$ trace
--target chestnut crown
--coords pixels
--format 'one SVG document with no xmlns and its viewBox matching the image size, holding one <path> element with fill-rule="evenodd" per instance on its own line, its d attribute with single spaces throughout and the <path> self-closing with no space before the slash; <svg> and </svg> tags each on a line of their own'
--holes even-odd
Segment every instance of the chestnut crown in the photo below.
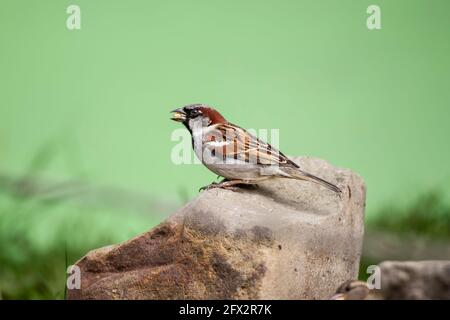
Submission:
<svg viewBox="0 0 450 320">
<path fill-rule="evenodd" d="M 226 119 L 217 111 L 211 107 L 207 105 L 203 104 L 192 104 L 170 111 L 173 113 L 172 120 L 184 123 L 188 123 L 190 119 L 194 119 L 198 117 L 207 118 L 209 119 L 209 125 L 221 123 L 227 123 Z"/>
</svg>

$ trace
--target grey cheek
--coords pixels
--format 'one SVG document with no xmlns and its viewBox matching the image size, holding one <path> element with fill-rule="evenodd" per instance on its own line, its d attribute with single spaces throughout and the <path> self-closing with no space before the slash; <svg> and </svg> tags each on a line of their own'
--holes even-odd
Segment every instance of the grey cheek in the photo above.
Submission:
<svg viewBox="0 0 450 320">
<path fill-rule="evenodd" d="M 204 127 L 208 126 L 209 125 L 211 121 L 208 117 L 204 117 L 202 120 L 202 123 Z"/>
<path fill-rule="evenodd" d="M 196 124 L 196 123 L 195 119 L 189 119 L 188 124 L 189 122 L 189 127 L 192 128 L 197 125 Z"/>
<path fill-rule="evenodd" d="M 202 123 L 200 119 L 198 118 L 193 118 L 195 119 L 190 119 L 188 123 L 189 123 L 189 126 L 193 132 L 194 131 L 202 127 Z"/>
</svg>

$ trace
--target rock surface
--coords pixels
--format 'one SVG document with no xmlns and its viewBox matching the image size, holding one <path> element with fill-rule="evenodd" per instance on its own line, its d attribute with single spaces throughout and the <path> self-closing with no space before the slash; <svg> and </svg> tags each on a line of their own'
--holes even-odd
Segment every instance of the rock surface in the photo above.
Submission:
<svg viewBox="0 0 450 320">
<path fill-rule="evenodd" d="M 450 299 L 450 261 L 437 261 L 387 261 L 383 262 L 379 265 L 381 273 L 381 287 L 380 294 L 381 298 L 390 300 L 405 299 L 421 300 L 426 299 Z"/>
<path fill-rule="evenodd" d="M 91 251 L 76 263 L 81 268 L 81 290 L 68 290 L 68 299 L 329 299 L 339 285 L 345 281 L 357 277 L 362 246 L 365 199 L 365 185 L 361 178 L 349 170 L 334 167 L 322 160 L 310 158 L 296 158 L 296 162 L 305 170 L 338 185 L 343 191 L 341 196 L 320 186 L 307 182 L 288 179 L 277 179 L 261 184 L 255 189 L 244 189 L 237 191 L 216 189 L 205 191 L 155 228 L 124 243 Z"/>
</svg>

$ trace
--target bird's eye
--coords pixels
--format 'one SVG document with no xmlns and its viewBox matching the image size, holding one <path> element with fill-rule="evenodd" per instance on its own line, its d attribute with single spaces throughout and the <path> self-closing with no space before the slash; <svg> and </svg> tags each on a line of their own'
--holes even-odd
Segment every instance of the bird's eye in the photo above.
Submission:
<svg viewBox="0 0 450 320">
<path fill-rule="evenodd" d="M 193 118 L 194 118 L 200 115 L 201 113 L 201 112 L 197 110 L 193 110 L 190 114 L 190 117 Z"/>
</svg>

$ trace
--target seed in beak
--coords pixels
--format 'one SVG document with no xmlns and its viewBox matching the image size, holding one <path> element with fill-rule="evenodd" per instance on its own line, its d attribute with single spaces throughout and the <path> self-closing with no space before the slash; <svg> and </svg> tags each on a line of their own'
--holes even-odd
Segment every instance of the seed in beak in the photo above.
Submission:
<svg viewBox="0 0 450 320">
<path fill-rule="evenodd" d="M 170 112 L 174 113 L 173 114 L 171 118 L 171 120 L 178 121 L 178 122 L 182 122 L 186 120 L 186 113 L 180 108 L 178 109 L 176 109 Z"/>
</svg>

